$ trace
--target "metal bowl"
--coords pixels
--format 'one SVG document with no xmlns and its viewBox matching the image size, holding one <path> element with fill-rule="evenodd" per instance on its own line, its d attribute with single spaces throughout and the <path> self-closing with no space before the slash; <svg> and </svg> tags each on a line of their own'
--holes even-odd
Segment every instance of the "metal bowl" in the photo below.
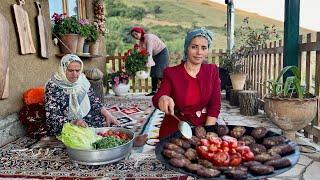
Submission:
<svg viewBox="0 0 320 180">
<path fill-rule="evenodd" d="M 99 165 L 111 163 L 118 161 L 125 158 L 130 152 L 132 148 L 133 144 L 134 134 L 133 132 L 127 129 L 119 127 L 105 127 L 101 128 L 94 128 L 95 133 L 104 132 L 108 130 L 117 131 L 128 134 L 131 139 L 130 141 L 120 146 L 119 146 L 112 148 L 97 150 L 86 150 L 76 149 L 68 147 L 66 149 L 69 156 L 75 163 L 87 165 Z"/>
</svg>

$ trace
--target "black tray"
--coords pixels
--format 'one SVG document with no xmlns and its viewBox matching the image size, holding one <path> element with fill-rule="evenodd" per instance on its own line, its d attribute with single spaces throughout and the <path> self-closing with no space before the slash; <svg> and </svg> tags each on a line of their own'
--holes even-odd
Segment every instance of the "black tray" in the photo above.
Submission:
<svg viewBox="0 0 320 180">
<path fill-rule="evenodd" d="M 166 143 L 171 141 L 174 138 L 179 138 L 183 136 L 180 132 L 176 132 L 166 137 L 160 139 L 160 142 L 157 143 L 155 151 L 157 159 L 160 161 L 168 168 L 187 175 L 199 178 L 205 178 L 203 177 L 198 175 L 194 173 L 192 173 L 183 168 L 178 168 L 171 165 L 168 158 L 162 155 L 162 152 Z M 260 176 L 256 176 L 252 174 L 248 171 L 247 179 L 260 179 L 269 178 L 283 173 L 294 167 L 297 163 L 299 159 L 300 155 L 299 147 L 294 143 L 287 139 L 286 138 L 286 143 L 289 144 L 294 147 L 295 151 L 291 154 L 283 157 L 285 157 L 289 159 L 291 163 L 291 166 L 284 168 L 276 170 L 275 169 L 273 173 L 266 175 Z M 266 137 L 276 136 L 280 136 L 280 135 L 274 132 L 270 131 L 267 132 Z M 246 130 L 246 134 L 250 134 L 254 127 L 249 127 L 243 126 Z M 205 129 L 209 132 L 213 132 L 214 130 L 214 126 L 206 126 Z M 228 179 L 223 173 L 219 176 L 211 179 Z M 234 127 L 236 126 L 233 125 L 227 125 L 230 130 Z M 257 143 L 261 143 L 262 142 L 257 141 Z"/>
</svg>

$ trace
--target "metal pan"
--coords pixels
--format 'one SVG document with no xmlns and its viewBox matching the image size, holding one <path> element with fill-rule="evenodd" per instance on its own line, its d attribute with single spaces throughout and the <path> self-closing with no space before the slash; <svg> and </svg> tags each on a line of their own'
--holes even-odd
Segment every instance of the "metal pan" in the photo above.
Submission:
<svg viewBox="0 0 320 180">
<path fill-rule="evenodd" d="M 198 178 L 205 178 L 193 173 L 192 173 L 183 168 L 178 168 L 173 166 L 169 163 L 169 159 L 162 155 L 162 152 L 166 143 L 171 141 L 174 138 L 179 138 L 183 136 L 180 132 L 176 132 L 164 138 L 163 138 L 157 143 L 155 151 L 157 159 L 163 163 L 168 169 L 171 169 L 181 173 L 184 174 Z M 300 155 L 299 147 L 294 143 L 287 139 L 285 143 L 289 144 L 294 147 L 295 151 L 291 154 L 283 157 L 285 157 L 289 159 L 292 165 L 288 167 L 276 170 L 271 174 L 260 176 L 256 176 L 248 172 L 247 179 L 263 179 L 272 177 L 283 173 L 294 167 L 297 163 L 299 159 Z M 266 134 L 266 137 L 276 136 L 280 136 L 280 135 L 274 132 L 270 131 Z M 214 126 L 206 126 L 205 129 L 209 132 L 213 132 L 214 130 Z M 250 134 L 254 127 L 243 127 L 247 130 L 245 134 Z M 223 173 L 219 176 L 211 179 L 228 179 Z M 230 130 L 234 127 L 236 126 L 233 125 L 227 125 Z"/>
<path fill-rule="evenodd" d="M 103 132 L 110 130 L 122 132 L 128 134 L 131 140 L 128 142 L 120 146 L 115 147 L 106 149 L 94 150 L 84 150 L 76 149 L 68 147 L 66 149 L 68 153 L 68 154 L 72 161 L 79 164 L 90 165 L 98 165 L 107 164 L 119 161 L 119 160 L 123 159 L 131 152 L 133 144 L 134 134 L 132 131 L 124 128 L 118 127 L 105 127 L 101 128 L 94 128 L 94 129 L 96 133 Z"/>
</svg>

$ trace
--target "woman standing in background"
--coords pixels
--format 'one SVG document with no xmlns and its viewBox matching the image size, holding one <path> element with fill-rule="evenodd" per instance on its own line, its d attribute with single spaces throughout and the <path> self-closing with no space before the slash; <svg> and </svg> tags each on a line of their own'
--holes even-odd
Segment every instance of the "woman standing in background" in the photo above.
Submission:
<svg viewBox="0 0 320 180">
<path fill-rule="evenodd" d="M 131 36 L 136 39 L 139 40 L 139 48 L 142 49 L 146 49 L 149 53 L 147 65 L 147 66 L 152 68 L 150 74 L 152 82 L 152 92 L 148 94 L 147 95 L 147 96 L 151 96 L 155 94 L 157 90 L 158 84 L 162 79 L 163 75 L 163 71 L 169 64 L 169 53 L 167 48 L 163 41 L 157 36 L 153 34 L 146 34 L 143 28 L 136 26 L 130 30 L 130 32 Z"/>
</svg>

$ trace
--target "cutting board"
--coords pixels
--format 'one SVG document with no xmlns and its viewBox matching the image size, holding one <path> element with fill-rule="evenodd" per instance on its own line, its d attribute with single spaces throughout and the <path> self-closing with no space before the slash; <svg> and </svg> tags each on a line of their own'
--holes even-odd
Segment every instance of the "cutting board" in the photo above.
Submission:
<svg viewBox="0 0 320 180">
<path fill-rule="evenodd" d="M 9 58 L 9 26 L 8 22 L 2 14 L 0 12 L 0 26 L 1 24 L 0 33 L 0 99 L 3 99 L 8 98 L 9 94 L 9 66 L 8 62 Z"/>
<path fill-rule="evenodd" d="M 37 21 L 39 37 L 40 41 L 40 56 L 43 58 L 48 58 L 48 42 L 47 33 L 45 25 L 44 17 L 42 16 L 42 12 L 40 3 L 37 0 L 35 3 L 37 7 L 38 11 Z"/>
<path fill-rule="evenodd" d="M 29 21 L 28 15 L 26 11 L 23 8 L 24 2 L 25 4 L 24 0 L 19 0 L 19 4 L 14 4 L 13 7 L 15 18 L 17 29 L 18 34 L 19 38 L 20 48 L 21 54 L 27 54 L 34 53 L 36 52 L 32 38 Z"/>
</svg>

